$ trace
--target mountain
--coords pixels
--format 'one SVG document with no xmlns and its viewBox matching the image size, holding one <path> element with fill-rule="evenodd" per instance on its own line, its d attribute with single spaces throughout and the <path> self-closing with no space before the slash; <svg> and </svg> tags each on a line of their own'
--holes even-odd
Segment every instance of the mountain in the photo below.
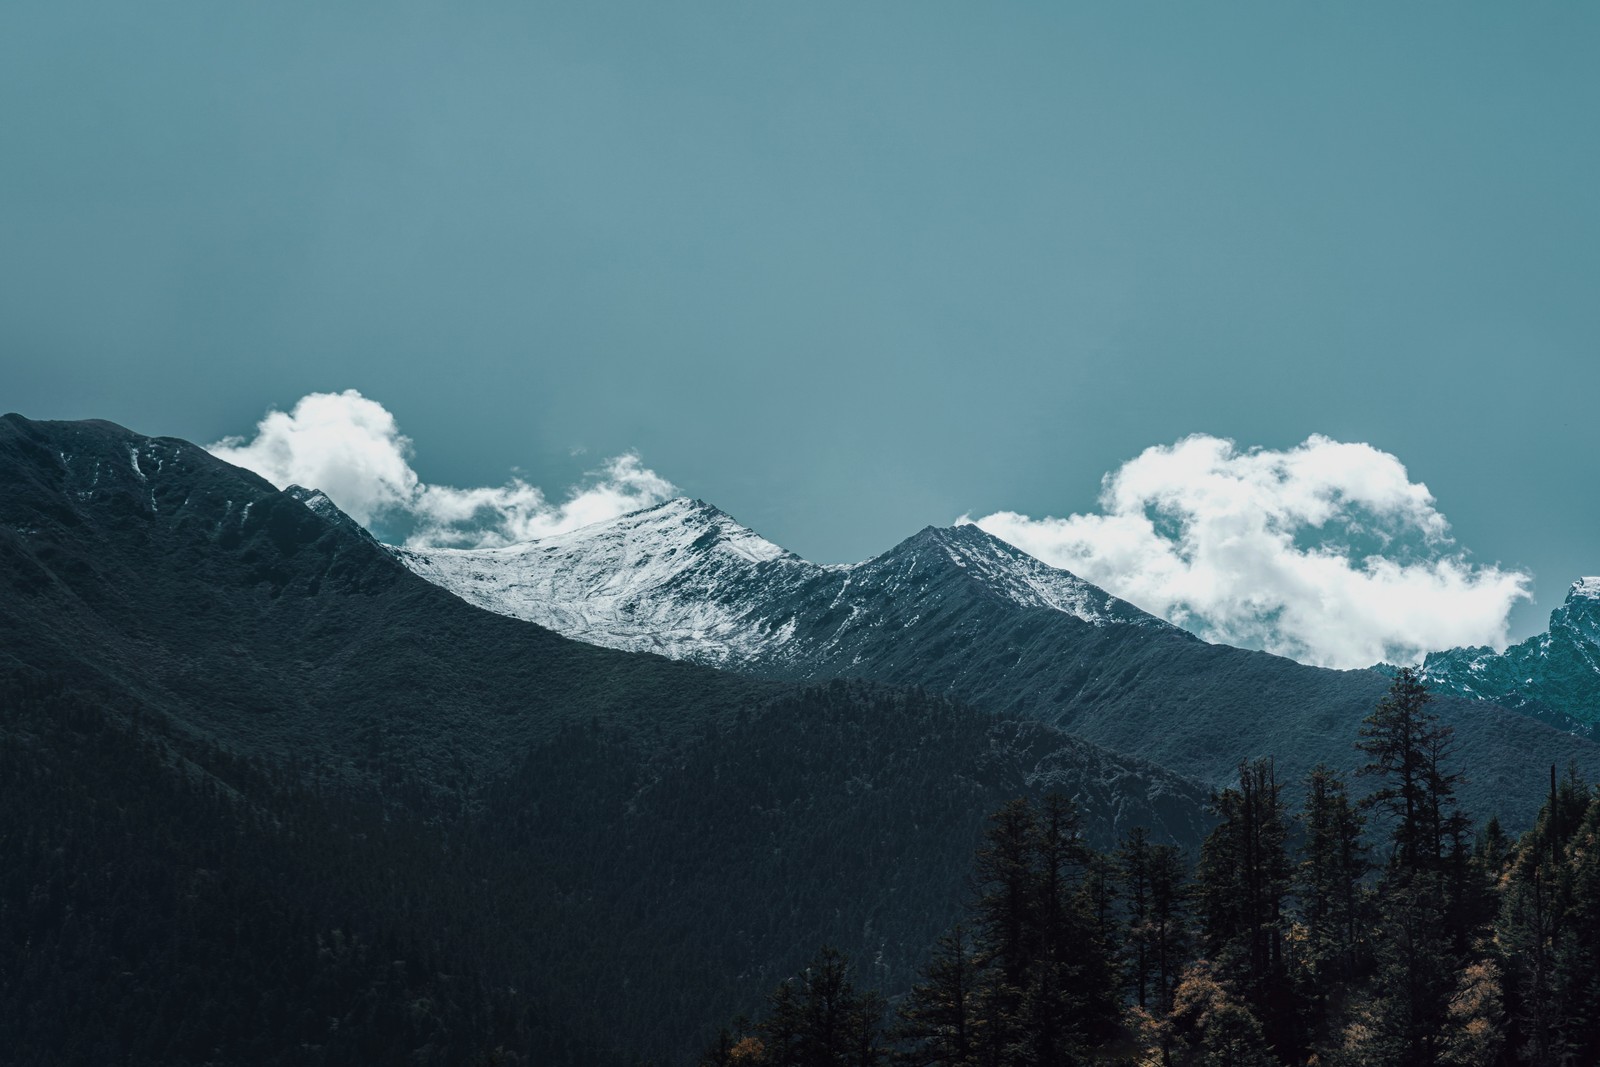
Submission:
<svg viewBox="0 0 1600 1067">
<path fill-rule="evenodd" d="M 1093 742 L 1219 786 L 1231 780 L 1241 759 L 1272 755 L 1288 780 L 1297 780 L 1319 761 L 1353 772 L 1361 762 L 1354 746 L 1361 720 L 1382 697 L 1389 680 L 1374 671 L 1329 671 L 1260 652 L 1209 644 L 1064 571 L 1051 567 L 972 525 L 925 529 L 876 558 L 850 566 L 814 565 L 772 544 L 701 501 L 678 500 L 561 535 L 494 550 L 394 551 L 406 567 L 486 609 L 537 621 L 570 636 L 613 647 L 644 649 L 782 679 L 866 678 L 893 685 L 917 685 L 1001 715 L 1045 722 Z M 1469 810 L 1519 828 L 1530 825 L 1547 787 L 1549 765 L 1575 762 L 1586 775 L 1600 771 L 1600 747 L 1489 703 L 1442 694 L 1434 707 L 1456 731 L 1457 758 L 1469 777 L 1460 792 Z"/>
<path fill-rule="evenodd" d="M 937 694 L 873 684 L 762 679 L 571 640 L 540 626 L 481 610 L 415 575 L 316 490 L 276 488 L 180 439 L 146 437 L 106 422 L 55 423 L 0 416 L 0 945 L 0 1044 L 11 1063 L 171 1063 L 512 1062 L 613 1064 L 682 1059 L 699 1050 L 715 1022 L 752 1009 L 825 941 L 873 965 L 873 981 L 891 994 L 907 989 L 933 938 L 959 915 L 971 857 L 988 813 L 1015 796 L 1063 791 L 1078 798 L 1090 843 L 1107 847 L 1134 824 L 1192 850 L 1207 828 L 1202 784 L 1030 719 L 992 716 Z"/>
<path fill-rule="evenodd" d="M 1583 577 L 1573 583 L 1562 606 L 1551 613 L 1549 630 L 1498 653 L 1487 647 L 1459 648 L 1427 655 L 1422 669 L 1425 679 L 1436 690 L 1489 701 L 1527 712 L 1563 727 L 1591 734 L 1600 720 L 1600 577 Z"/>
<path fill-rule="evenodd" d="M 700 663 L 801 676 L 832 677 L 818 663 L 849 660 L 883 644 L 885 634 L 901 635 L 925 619 L 932 624 L 971 593 L 996 600 L 1010 609 L 1048 609 L 1095 626 L 1122 624 L 1158 630 L 1171 626 L 970 526 L 926 529 L 892 552 L 853 566 L 814 564 L 765 540 L 710 504 L 682 498 L 574 531 L 493 550 L 394 550 L 409 569 L 484 609 L 534 622 L 578 639 L 612 648 L 653 652 Z"/>
</svg>

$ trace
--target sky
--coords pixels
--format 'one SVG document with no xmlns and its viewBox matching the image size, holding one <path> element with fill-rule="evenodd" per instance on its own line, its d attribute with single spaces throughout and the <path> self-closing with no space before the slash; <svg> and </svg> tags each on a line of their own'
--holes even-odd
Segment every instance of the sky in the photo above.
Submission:
<svg viewBox="0 0 1600 1067">
<path fill-rule="evenodd" d="M 1520 637 L 1539 630 L 1576 576 L 1600 573 L 1600 71 L 1600 8 L 1566 4 L 408 4 L 13 3 L 0 21 L 0 408 L 39 418 L 106 417 L 142 432 L 268 450 L 294 437 L 306 397 L 351 454 L 250 453 L 264 467 L 288 456 L 371 503 L 373 524 L 460 543 L 535 534 L 673 491 L 706 498 L 773 541 L 820 562 L 861 560 L 928 525 L 970 517 L 1048 559 L 1133 584 L 1200 630 L 1339 664 L 1379 645 Z"/>
</svg>

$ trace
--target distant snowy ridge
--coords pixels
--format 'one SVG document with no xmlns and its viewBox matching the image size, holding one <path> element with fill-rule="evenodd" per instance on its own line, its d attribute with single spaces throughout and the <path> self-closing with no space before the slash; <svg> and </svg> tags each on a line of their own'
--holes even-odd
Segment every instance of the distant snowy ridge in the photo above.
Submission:
<svg viewBox="0 0 1600 1067">
<path fill-rule="evenodd" d="M 722 666 L 792 665 L 834 656 L 867 627 L 914 625 L 922 616 L 918 603 L 933 609 L 949 600 L 953 581 L 968 595 L 995 598 L 1019 608 L 1051 610 L 1094 626 L 1122 623 L 1152 624 L 1158 621 L 1069 573 L 1049 566 L 973 526 L 927 529 L 878 557 L 854 565 L 816 565 L 770 542 L 703 501 L 681 498 L 573 531 L 502 548 L 465 550 L 392 550 L 411 570 L 481 608 L 534 622 L 571 637 L 596 644 Z"/>
<path fill-rule="evenodd" d="M 395 550 L 399 558 L 417 574 L 487 610 L 537 623 L 568 636 L 604 646 L 717 664 L 758 654 L 782 638 L 782 627 L 753 616 L 763 596 L 784 591 L 825 570 L 765 540 L 705 503 L 682 498 L 558 535 L 495 549 Z"/>
<path fill-rule="evenodd" d="M 1459 648 L 1428 655 L 1422 667 L 1424 678 L 1436 689 L 1465 696 L 1489 700 L 1547 717 L 1559 725 L 1591 731 L 1600 721 L 1600 577 L 1589 576 L 1573 581 L 1563 605 L 1551 613 L 1549 630 L 1499 652 L 1487 647 Z"/>
</svg>

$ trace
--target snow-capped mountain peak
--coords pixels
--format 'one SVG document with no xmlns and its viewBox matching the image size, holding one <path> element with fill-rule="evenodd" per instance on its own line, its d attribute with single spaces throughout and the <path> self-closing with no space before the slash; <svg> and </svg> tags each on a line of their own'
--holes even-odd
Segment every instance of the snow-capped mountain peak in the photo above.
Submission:
<svg viewBox="0 0 1600 1067">
<path fill-rule="evenodd" d="M 956 604 L 1003 603 L 1004 610 L 1047 609 L 1095 626 L 1122 623 L 1165 625 L 1065 571 L 1051 567 L 971 525 L 927 528 L 880 556 L 848 566 L 815 564 L 771 543 L 704 501 L 682 498 L 560 534 L 495 549 L 393 550 L 410 569 L 484 609 L 533 621 L 574 638 L 609 646 L 728 666 L 794 665 L 834 655 L 879 627 L 903 628 L 931 615 L 948 616 Z"/>
<path fill-rule="evenodd" d="M 964 571 L 969 578 L 988 593 L 1008 600 L 1021 607 L 1052 609 L 1096 625 L 1138 621 L 1149 617 L 1069 572 L 1050 566 L 969 522 L 949 527 L 928 527 L 881 557 L 865 562 L 861 567 L 893 567 L 892 562 L 915 554 L 928 554 Z"/>
<path fill-rule="evenodd" d="M 717 508 L 698 500 L 682 498 L 559 534 L 494 549 L 394 550 L 408 568 L 481 608 L 534 622 L 589 643 L 717 663 L 755 654 L 774 638 L 749 618 L 747 601 L 773 585 L 783 588 L 820 568 L 760 537 Z"/>
</svg>

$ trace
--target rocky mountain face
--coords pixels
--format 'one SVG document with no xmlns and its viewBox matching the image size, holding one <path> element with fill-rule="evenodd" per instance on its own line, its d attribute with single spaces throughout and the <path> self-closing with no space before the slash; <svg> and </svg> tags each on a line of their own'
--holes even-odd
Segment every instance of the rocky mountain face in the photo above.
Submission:
<svg viewBox="0 0 1600 1067">
<path fill-rule="evenodd" d="M 1132 825 L 1192 850 L 1207 829 L 1205 786 L 1131 754 L 1114 752 L 1035 719 L 989 715 L 940 695 L 874 684 L 759 678 L 568 639 L 543 626 L 481 610 L 414 574 L 314 489 L 281 490 L 178 439 L 145 437 L 106 422 L 52 423 L 0 416 L 0 772 L 0 943 L 28 948 L 18 981 L 0 982 L 0 1048 L 60 1049 L 69 1035 L 87 1062 L 126 1059 L 130 1034 L 181 1035 L 185 1048 L 142 1046 L 138 1062 L 187 1062 L 188 1048 L 248 1050 L 259 1063 L 395 1062 L 386 1035 L 413 1049 L 436 1039 L 434 1062 L 485 1062 L 502 1041 L 538 1062 L 610 1064 L 688 1060 L 705 1046 L 707 1026 L 749 1010 L 826 942 L 873 964 L 873 982 L 891 993 L 907 989 L 933 940 L 958 915 L 985 816 L 1013 797 L 1062 791 L 1078 799 L 1090 843 L 1109 848 Z M 709 517 L 701 527 L 663 521 L 674 540 L 648 559 L 618 541 L 609 581 L 624 588 L 667 554 L 698 561 L 681 580 L 711 592 L 730 563 L 776 581 L 833 581 L 828 571 L 793 565 Z M 172 974 L 184 974 L 209 1009 L 185 1014 L 185 1027 L 137 1025 L 176 1004 Z M 261 915 L 261 936 L 243 946 L 237 915 Z M 457 1047 L 482 1022 L 485 1047 Z M 737 647 L 743 622 L 720 631 Z"/>
<path fill-rule="evenodd" d="M 1493 702 L 1529 713 L 1566 728 L 1592 734 L 1600 719 L 1600 577 L 1584 577 L 1573 583 L 1562 606 L 1551 613 L 1549 630 L 1498 653 L 1489 647 L 1460 648 L 1428 655 L 1423 666 L 1424 679 L 1436 690 Z"/>
<path fill-rule="evenodd" d="M 923 687 L 1001 715 L 1045 722 L 1101 745 L 1221 786 L 1231 779 L 1241 759 L 1273 756 L 1283 776 L 1295 781 L 1319 761 L 1352 772 L 1361 764 L 1354 746 L 1360 721 L 1382 697 L 1389 680 L 1376 672 L 1317 669 L 1264 653 L 1211 645 L 970 525 L 925 529 L 878 557 L 850 566 L 814 565 L 766 541 L 702 501 L 679 500 L 562 535 L 489 551 L 396 552 L 407 566 L 480 607 L 540 622 L 572 637 L 614 647 L 644 648 L 776 679 L 856 678 Z M 1435 707 L 1456 729 L 1458 757 L 1470 777 L 1462 792 L 1469 809 L 1519 827 L 1530 821 L 1544 792 L 1550 762 L 1600 770 L 1600 747 L 1494 705 L 1443 694 Z"/>
</svg>

